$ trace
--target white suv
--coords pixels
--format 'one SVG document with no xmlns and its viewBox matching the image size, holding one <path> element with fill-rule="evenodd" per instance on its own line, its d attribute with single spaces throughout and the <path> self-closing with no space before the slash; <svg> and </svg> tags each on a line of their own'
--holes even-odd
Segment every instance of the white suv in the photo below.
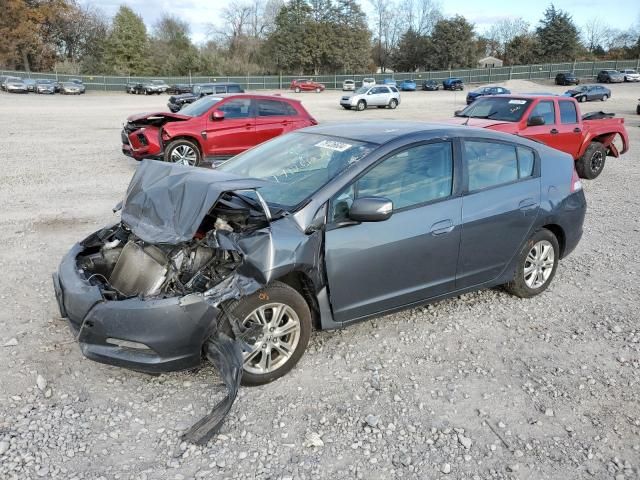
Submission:
<svg viewBox="0 0 640 480">
<path fill-rule="evenodd" d="M 397 88 L 393 86 L 381 85 L 375 85 L 370 87 L 363 86 L 357 90 L 351 95 L 341 97 L 340 104 L 343 108 L 348 109 L 354 108 L 359 111 L 365 110 L 366 108 L 374 106 L 380 108 L 388 107 L 394 110 L 400 103 L 400 94 Z"/>
<path fill-rule="evenodd" d="M 636 82 L 640 81 L 640 74 L 633 69 L 624 69 L 620 70 L 620 72 L 624 77 L 624 81 L 627 82 Z"/>
</svg>

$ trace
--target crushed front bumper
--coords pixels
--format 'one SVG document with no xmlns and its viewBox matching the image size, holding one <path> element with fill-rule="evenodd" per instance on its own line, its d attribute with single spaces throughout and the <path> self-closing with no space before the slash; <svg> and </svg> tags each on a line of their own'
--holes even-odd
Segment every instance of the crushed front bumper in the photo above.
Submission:
<svg viewBox="0 0 640 480">
<path fill-rule="evenodd" d="M 67 318 L 75 333 L 82 352 L 88 358 L 99 362 L 150 373 L 157 373 L 182 370 L 199 366 L 203 355 L 203 345 L 215 330 L 219 310 L 209 305 L 198 295 L 145 300 L 137 298 L 116 301 L 104 299 L 99 287 L 90 284 L 78 268 L 76 258 L 83 250 L 82 245 L 76 244 L 63 259 L 58 270 L 53 276 L 53 283 L 61 315 Z"/>
</svg>

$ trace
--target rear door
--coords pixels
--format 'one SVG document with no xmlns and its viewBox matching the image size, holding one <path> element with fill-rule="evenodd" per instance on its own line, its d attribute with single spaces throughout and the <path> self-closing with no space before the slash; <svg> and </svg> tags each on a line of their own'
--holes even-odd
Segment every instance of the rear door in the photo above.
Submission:
<svg viewBox="0 0 640 480">
<path fill-rule="evenodd" d="M 270 99 L 254 99 L 256 107 L 255 130 L 256 134 L 255 138 L 256 144 L 260 143 L 297 128 L 297 124 L 300 120 L 298 112 L 288 103 L 282 100 Z"/>
<path fill-rule="evenodd" d="M 559 132 L 557 136 L 562 143 L 562 150 L 570 154 L 576 159 L 582 143 L 582 126 L 581 121 L 578 115 L 577 107 L 575 101 L 568 99 L 558 99 L 559 121 L 556 128 Z"/>
<path fill-rule="evenodd" d="M 462 144 L 464 175 L 466 179 L 466 193 L 463 197 L 460 253 L 456 278 L 456 289 L 471 287 L 492 281 L 500 275 L 526 239 L 538 214 L 540 202 L 540 187 L 539 162 L 533 150 L 493 140 L 467 139 Z"/>
<path fill-rule="evenodd" d="M 255 125 L 255 119 L 251 104 L 252 100 L 248 97 L 236 97 L 234 98 L 224 99 L 215 105 L 209 112 L 206 127 L 206 136 L 205 143 L 207 156 L 214 156 L 228 157 L 240 153 L 256 144 Z M 211 114 L 216 111 L 224 112 L 224 119 L 214 120 Z"/>
</svg>

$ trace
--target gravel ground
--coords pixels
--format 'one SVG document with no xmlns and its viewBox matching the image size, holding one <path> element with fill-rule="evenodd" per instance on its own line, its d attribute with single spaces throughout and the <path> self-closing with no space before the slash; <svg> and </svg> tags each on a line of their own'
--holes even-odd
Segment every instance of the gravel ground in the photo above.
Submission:
<svg viewBox="0 0 640 480">
<path fill-rule="evenodd" d="M 640 85 L 614 85 L 611 101 L 585 104 L 584 111 L 604 109 L 626 118 L 633 150 L 621 159 L 610 159 L 598 180 L 584 183 L 589 205 L 583 240 L 574 253 L 562 262 L 551 288 L 530 301 L 513 298 L 499 289 L 486 290 L 365 322 L 341 331 L 315 333 L 298 367 L 279 381 L 259 388 L 243 388 L 221 432 L 203 448 L 181 443 L 178 436 L 205 413 L 223 393 L 213 368 L 154 377 L 84 360 L 66 322 L 59 317 L 49 276 L 71 244 L 113 219 L 111 209 L 121 198 L 137 163 L 120 155 L 119 131 L 127 114 L 164 109 L 167 97 L 92 93 L 77 97 L 1 94 L 0 255 L 0 363 L 0 478 L 121 479 L 257 478 L 262 479 L 527 478 L 538 479 L 609 478 L 617 480 L 640 478 L 640 284 L 640 219 L 640 156 L 633 147 L 640 141 L 639 117 L 634 113 Z M 435 120 L 448 117 L 464 104 L 464 92 L 404 92 L 398 110 L 343 111 L 338 105 L 339 92 L 297 94 L 318 121 L 373 118 Z M 508 85 L 515 91 L 562 91 L 559 87 L 512 80 Z"/>
</svg>

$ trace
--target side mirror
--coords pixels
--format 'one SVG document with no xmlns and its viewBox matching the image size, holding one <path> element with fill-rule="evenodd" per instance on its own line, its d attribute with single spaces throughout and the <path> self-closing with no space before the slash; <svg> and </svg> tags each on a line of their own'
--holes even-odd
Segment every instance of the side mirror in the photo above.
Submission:
<svg viewBox="0 0 640 480">
<path fill-rule="evenodd" d="M 454 116 L 459 117 L 462 112 L 462 110 L 458 110 L 454 111 Z"/>
<path fill-rule="evenodd" d="M 360 222 L 375 222 L 387 220 L 392 215 L 393 209 L 393 204 L 391 200 L 381 197 L 362 197 L 354 200 L 349 210 L 349 219 Z"/>
<path fill-rule="evenodd" d="M 528 119 L 527 125 L 530 126 L 538 126 L 545 125 L 545 121 L 543 117 L 541 116 L 533 116 Z"/>
<path fill-rule="evenodd" d="M 216 110 L 212 113 L 211 118 L 213 120 L 222 120 L 226 117 L 225 116 L 224 112 Z"/>
</svg>

